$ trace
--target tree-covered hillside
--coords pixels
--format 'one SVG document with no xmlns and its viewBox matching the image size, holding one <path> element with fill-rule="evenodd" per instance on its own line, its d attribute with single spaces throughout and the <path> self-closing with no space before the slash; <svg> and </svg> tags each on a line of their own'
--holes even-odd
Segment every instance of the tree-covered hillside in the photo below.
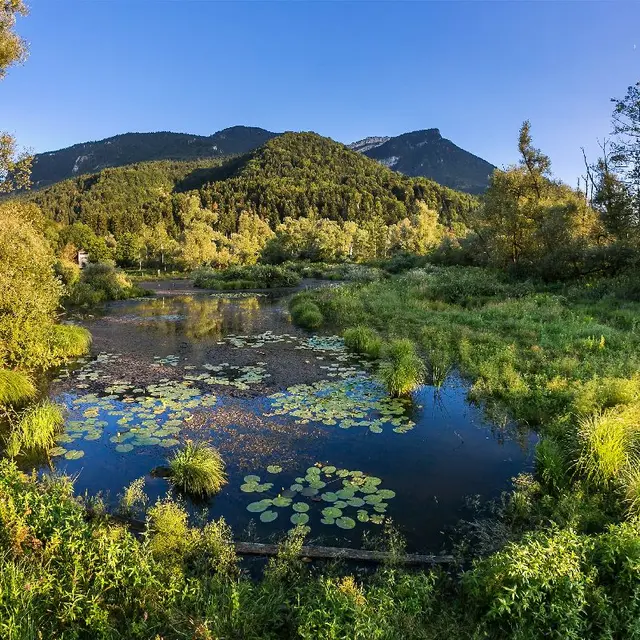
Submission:
<svg viewBox="0 0 640 640">
<path fill-rule="evenodd" d="M 68 180 L 31 194 L 29 198 L 35 201 L 50 218 L 67 225 L 82 221 L 98 234 L 111 233 L 117 239 L 125 232 L 137 233 L 144 227 L 163 222 L 171 235 L 179 233 L 185 225 L 184 206 L 193 206 L 193 195 L 199 199 L 199 207 L 214 214 L 209 221 L 216 230 L 227 235 L 237 231 L 241 212 L 255 214 L 273 228 L 286 217 L 297 218 L 311 215 L 334 220 L 362 221 L 380 218 L 390 225 L 416 213 L 419 199 L 439 213 L 444 224 L 451 224 L 459 214 L 472 206 L 474 199 L 423 178 L 407 178 L 335 142 L 312 133 L 288 133 L 271 140 L 257 150 L 245 156 L 224 161 L 174 162 L 154 162 L 107 169 L 93 175 Z"/>
</svg>

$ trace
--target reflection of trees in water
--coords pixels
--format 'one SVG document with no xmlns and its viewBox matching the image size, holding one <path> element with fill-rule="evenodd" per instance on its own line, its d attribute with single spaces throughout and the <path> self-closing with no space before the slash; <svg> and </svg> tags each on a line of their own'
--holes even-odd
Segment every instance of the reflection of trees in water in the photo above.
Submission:
<svg viewBox="0 0 640 640">
<path fill-rule="evenodd" d="M 248 330 L 259 316 L 260 304 L 257 297 L 250 297 L 239 299 L 229 299 L 198 296 L 177 296 L 169 298 L 162 298 L 146 301 L 138 307 L 137 313 L 143 320 L 145 327 L 153 329 L 165 335 L 178 335 L 190 339 L 206 337 L 221 338 L 223 334 L 223 327 L 228 331 Z"/>
</svg>

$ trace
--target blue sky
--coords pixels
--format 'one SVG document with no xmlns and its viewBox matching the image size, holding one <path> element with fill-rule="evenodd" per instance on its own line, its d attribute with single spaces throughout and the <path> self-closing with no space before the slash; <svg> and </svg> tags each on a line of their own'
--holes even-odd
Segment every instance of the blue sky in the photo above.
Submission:
<svg viewBox="0 0 640 640">
<path fill-rule="evenodd" d="M 628 85 L 640 80 L 640 2 L 426 2 L 310 1 L 122 0 L 30 0 L 31 15 L 19 21 L 19 32 L 30 42 L 31 54 L 25 66 L 14 68 L 0 86 L 0 130 L 12 131 L 22 144 L 40 152 L 129 131 L 172 130 L 206 135 L 235 124 L 257 125 L 274 131 L 313 130 L 345 143 L 370 135 L 391 135 L 435 126 L 456 144 L 500 166 L 515 161 L 517 131 L 523 119 L 531 119 L 534 141 L 550 155 L 555 174 L 574 185 L 582 169 L 581 145 L 595 156 L 597 139 L 610 133 L 610 97 L 623 95 Z"/>
</svg>

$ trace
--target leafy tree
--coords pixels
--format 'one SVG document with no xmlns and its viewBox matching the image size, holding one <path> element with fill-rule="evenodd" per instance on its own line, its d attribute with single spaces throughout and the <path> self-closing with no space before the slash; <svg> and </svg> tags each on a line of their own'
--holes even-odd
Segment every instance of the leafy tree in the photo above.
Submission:
<svg viewBox="0 0 640 640">
<path fill-rule="evenodd" d="M 0 80 L 5 77 L 8 68 L 15 64 L 23 61 L 27 55 L 27 46 L 24 40 L 17 35 L 14 30 L 17 16 L 25 16 L 27 13 L 27 7 L 22 0 L 0 0 Z"/>
</svg>

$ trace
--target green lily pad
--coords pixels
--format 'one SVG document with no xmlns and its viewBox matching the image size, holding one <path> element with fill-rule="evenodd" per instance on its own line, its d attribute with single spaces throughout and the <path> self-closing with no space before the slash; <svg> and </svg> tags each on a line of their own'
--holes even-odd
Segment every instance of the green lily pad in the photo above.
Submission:
<svg viewBox="0 0 640 640">
<path fill-rule="evenodd" d="M 271 506 L 271 500 L 261 500 L 256 502 L 250 503 L 247 507 L 248 512 L 263 512 Z"/>
<path fill-rule="evenodd" d="M 363 522 L 368 522 L 369 520 L 369 515 L 367 511 L 363 510 L 359 510 L 357 513 L 357 517 L 358 521 Z"/>
<path fill-rule="evenodd" d="M 290 517 L 290 521 L 295 525 L 302 525 L 306 524 L 309 520 L 309 515 L 305 513 L 295 513 Z"/>
<path fill-rule="evenodd" d="M 64 457 L 69 460 L 73 460 L 81 458 L 84 456 L 84 451 L 80 450 L 75 450 L 73 449 L 66 452 Z"/>
<path fill-rule="evenodd" d="M 116 451 L 120 453 L 125 453 L 130 451 L 134 449 L 133 445 L 129 444 L 119 444 L 121 445 L 116 446 Z"/>
<path fill-rule="evenodd" d="M 286 507 L 290 506 L 292 502 L 292 498 L 287 498 L 283 496 L 279 496 L 272 500 L 273 505 L 277 507 Z"/>
<path fill-rule="evenodd" d="M 354 497 L 347 500 L 347 504 L 352 507 L 362 507 L 365 503 L 366 502 L 362 499 L 357 497 Z"/>
<path fill-rule="evenodd" d="M 334 502 L 338 500 L 338 497 L 336 493 L 332 492 L 326 492 L 321 495 L 322 500 L 326 501 L 327 502 Z"/>
<path fill-rule="evenodd" d="M 334 525 L 335 523 L 335 519 L 333 518 L 322 518 L 321 521 L 322 524 L 329 525 Z"/>
<path fill-rule="evenodd" d="M 293 510 L 301 513 L 306 512 L 309 510 L 309 506 L 307 503 L 303 502 L 297 502 L 292 505 Z"/>
<path fill-rule="evenodd" d="M 336 519 L 336 524 L 339 528 L 344 529 L 352 529 L 356 526 L 356 522 L 350 517 L 343 516 Z"/>
<path fill-rule="evenodd" d="M 394 498 L 396 494 L 393 490 L 385 489 L 381 489 L 377 491 L 377 495 L 383 499 L 386 500 Z"/>
<path fill-rule="evenodd" d="M 297 483 L 290 485 L 290 490 L 294 492 L 301 492 L 303 489 L 304 488 L 302 484 Z"/>
<path fill-rule="evenodd" d="M 261 521 L 266 523 L 274 521 L 278 517 L 278 513 L 274 511 L 268 510 L 261 513 L 260 518 Z"/>
<path fill-rule="evenodd" d="M 272 474 L 276 474 L 281 472 L 282 471 L 282 467 L 278 465 L 270 465 L 268 466 L 267 467 L 267 471 Z"/>
<path fill-rule="evenodd" d="M 254 483 L 259 483 L 260 481 L 260 477 L 256 475 L 248 475 L 244 477 L 244 481 L 247 483 L 256 482 Z"/>
<path fill-rule="evenodd" d="M 329 475 L 335 473 L 337 467 L 329 465 L 322 468 L 322 470 L 325 474 Z"/>
<path fill-rule="evenodd" d="M 337 518 L 341 516 L 342 516 L 342 510 L 338 508 L 334 507 L 327 507 L 322 510 L 322 515 L 326 518 Z"/>
<path fill-rule="evenodd" d="M 66 451 L 66 449 L 62 447 L 53 447 L 49 452 L 49 456 L 55 457 L 65 455 Z"/>
<path fill-rule="evenodd" d="M 300 492 L 302 496 L 310 497 L 314 496 L 318 494 L 318 489 L 316 489 L 312 487 L 306 487 Z"/>
<path fill-rule="evenodd" d="M 245 483 L 240 486 L 240 490 L 243 492 L 249 493 L 256 492 L 258 486 L 257 483 Z"/>
</svg>

